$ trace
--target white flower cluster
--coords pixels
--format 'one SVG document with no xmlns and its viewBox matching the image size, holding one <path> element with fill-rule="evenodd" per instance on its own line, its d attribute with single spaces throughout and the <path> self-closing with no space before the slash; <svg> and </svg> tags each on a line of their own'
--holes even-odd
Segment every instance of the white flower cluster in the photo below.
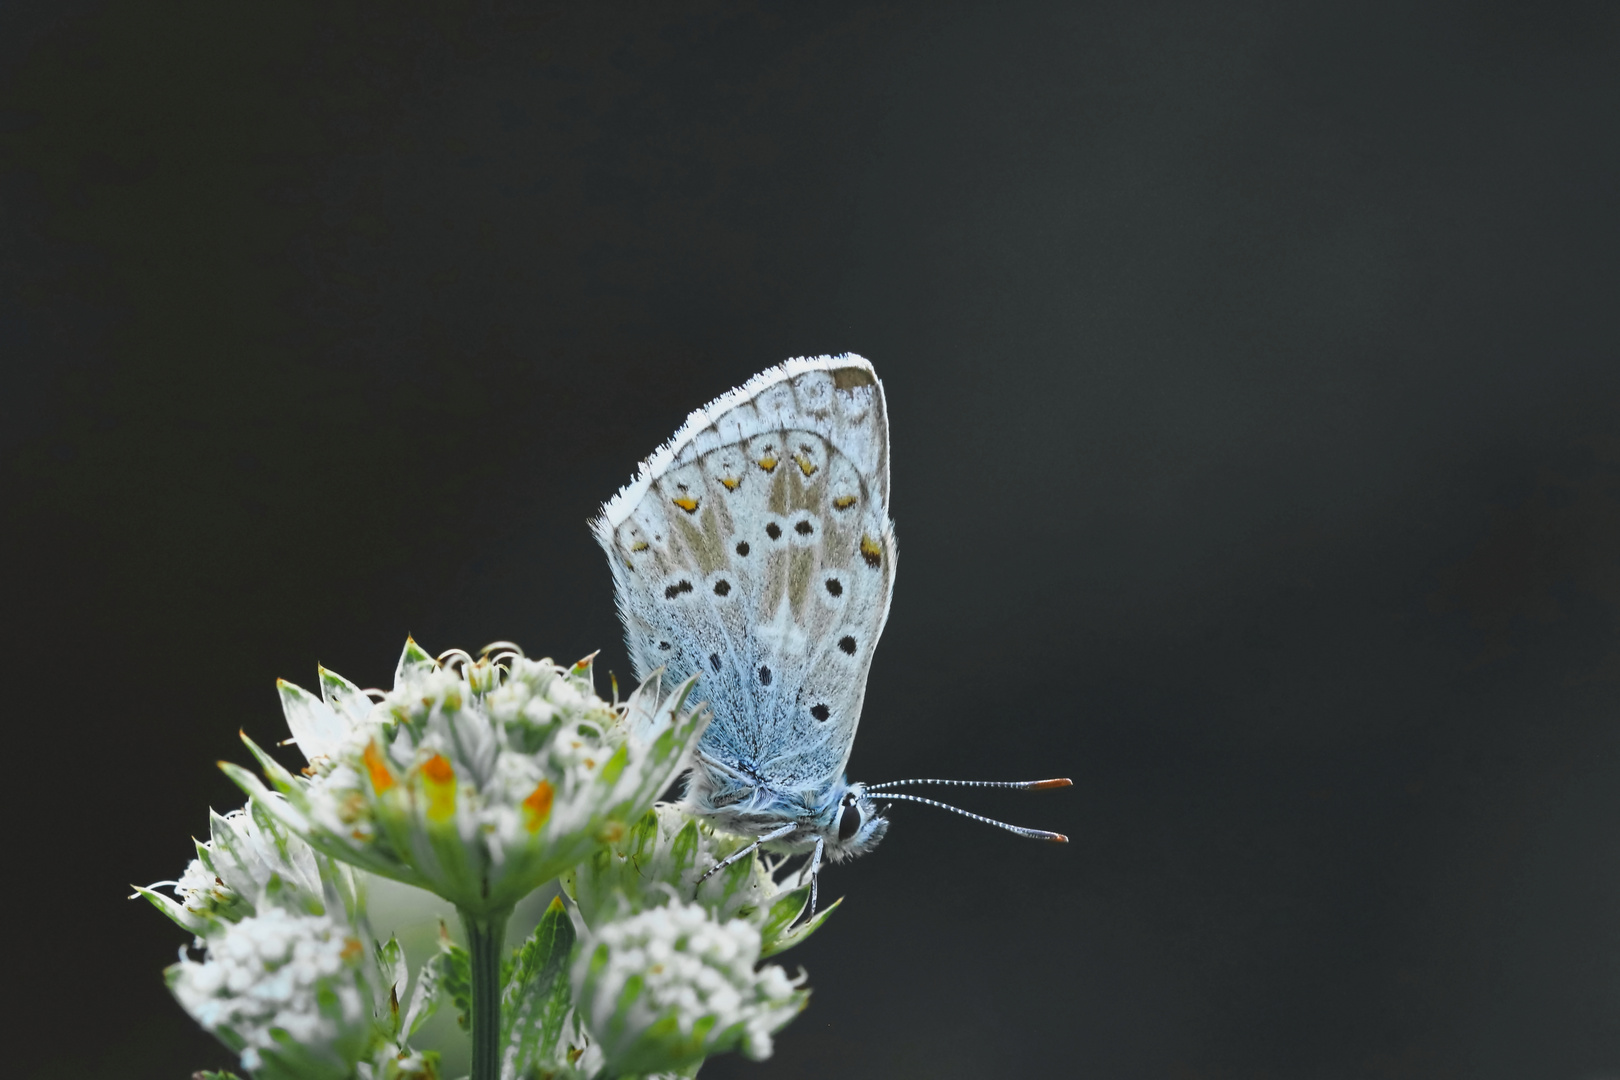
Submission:
<svg viewBox="0 0 1620 1080">
<path fill-rule="evenodd" d="M 757 1060 L 771 1055 L 773 1034 L 806 1005 L 803 981 L 759 960 L 805 939 L 832 909 L 799 924 L 810 889 L 764 868 L 756 853 L 709 874 L 747 842 L 654 801 L 687 765 L 709 715 L 685 704 L 696 678 L 665 691 L 657 672 L 625 701 L 606 702 L 594 693 L 589 659 L 569 667 L 524 657 L 515 647 L 491 646 L 480 660 L 455 650 L 436 660 L 408 641 L 389 692 L 366 691 L 322 668 L 319 697 L 285 682 L 278 684 L 288 725 L 309 766 L 296 775 L 244 736 L 270 783 L 232 764 L 223 768 L 251 797 L 249 808 L 211 817 L 211 836 L 178 880 L 136 891 L 197 937 L 166 974 L 172 993 L 188 1013 L 234 1051 L 256 1080 L 427 1080 L 438 1073 L 438 1055 L 410 1044 L 440 1001 L 454 1000 L 472 1034 L 472 1076 L 688 1076 L 708 1055 L 735 1049 Z M 468 937 L 465 949 L 443 938 L 439 953 L 412 973 L 398 940 L 376 941 L 365 913 L 363 870 L 423 888 L 453 903 Z M 529 940 L 506 965 L 501 941 L 516 902 L 563 875 L 574 909 L 555 899 Z"/>
<path fill-rule="evenodd" d="M 464 653 L 444 666 L 408 641 L 391 691 L 375 704 L 352 683 L 322 669 L 320 699 L 284 682 L 279 685 L 290 729 L 311 764 L 303 777 L 293 777 L 250 743 L 281 799 L 244 771 L 228 766 L 228 773 L 259 803 L 324 853 L 434 892 L 470 913 L 502 911 L 627 829 L 678 772 L 707 718 L 681 710 L 690 682 L 662 701 L 641 690 L 622 706 L 596 697 L 587 661 L 567 668 L 509 651 L 474 662 Z"/>
<path fill-rule="evenodd" d="M 836 901 L 808 920 L 797 921 L 808 903 L 810 888 L 789 871 L 774 876 L 757 857 L 740 858 L 718 873 L 710 871 L 750 842 L 747 838 L 720 832 L 677 804 L 658 803 L 617 840 L 563 876 L 563 884 L 586 925 L 593 928 L 652 907 L 661 907 L 677 896 L 688 898 L 721 921 L 745 918 L 761 932 L 761 956 L 768 957 L 800 943 L 813 933 L 839 905 Z"/>
<path fill-rule="evenodd" d="M 192 933 L 204 937 L 267 908 L 282 908 L 297 914 L 358 914 L 359 902 L 351 871 L 317 853 L 273 818 L 264 808 L 250 805 L 222 815 L 210 813 L 210 840 L 196 843 L 197 854 L 177 881 L 160 882 L 135 890 Z M 173 888 L 178 901 L 155 891 L 161 887 Z"/>
<path fill-rule="evenodd" d="M 186 1011 L 240 1054 L 242 1066 L 253 1071 L 280 1060 L 294 1071 L 324 1065 L 341 1076 L 369 1047 L 372 1038 L 371 991 L 364 974 L 365 949 L 346 924 L 323 915 L 298 915 L 279 909 L 272 909 L 229 926 L 208 941 L 204 960 L 191 960 L 182 949 L 181 960 L 166 971 L 171 990 Z"/>
<path fill-rule="evenodd" d="M 779 966 L 769 965 L 755 971 L 761 948 L 760 932 L 746 920 L 717 921 L 702 906 L 673 903 L 603 926 L 580 953 L 572 972 L 575 1002 L 611 1068 L 621 1074 L 683 1067 L 715 1052 L 736 1048 L 757 1061 L 771 1055 L 772 1035 L 803 1008 L 808 993 L 799 989 L 804 977 L 791 980 Z"/>
</svg>

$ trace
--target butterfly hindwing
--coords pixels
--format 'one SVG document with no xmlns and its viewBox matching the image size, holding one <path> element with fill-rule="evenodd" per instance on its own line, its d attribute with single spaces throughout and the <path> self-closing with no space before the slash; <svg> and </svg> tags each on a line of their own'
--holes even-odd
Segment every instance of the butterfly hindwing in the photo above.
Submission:
<svg viewBox="0 0 1620 1080">
<path fill-rule="evenodd" d="M 693 414 L 686 424 L 605 508 L 593 527 L 613 566 L 618 601 L 638 678 L 663 665 L 676 680 L 700 673 L 698 697 L 708 700 L 715 715 L 700 745 L 705 753 L 783 790 L 814 787 L 842 773 L 858 724 L 868 670 L 892 595 L 895 547 L 888 511 L 888 436 L 882 389 L 869 364 L 857 356 L 799 359 L 773 368 Z"/>
</svg>

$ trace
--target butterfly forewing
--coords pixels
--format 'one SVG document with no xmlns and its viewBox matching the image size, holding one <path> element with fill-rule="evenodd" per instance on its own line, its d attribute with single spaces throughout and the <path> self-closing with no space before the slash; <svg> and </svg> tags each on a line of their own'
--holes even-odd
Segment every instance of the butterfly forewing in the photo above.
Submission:
<svg viewBox="0 0 1620 1080">
<path fill-rule="evenodd" d="M 882 389 L 869 364 L 855 355 L 795 360 L 772 369 L 692 414 L 685 426 L 644 465 L 639 476 L 605 507 L 594 528 L 613 566 L 618 601 L 638 678 L 663 665 L 675 681 L 700 673 L 697 696 L 710 702 L 714 716 L 700 746 L 704 753 L 779 790 L 817 787 L 842 773 L 855 735 L 872 655 L 887 616 L 895 567 L 895 546 L 888 514 L 888 432 Z"/>
</svg>

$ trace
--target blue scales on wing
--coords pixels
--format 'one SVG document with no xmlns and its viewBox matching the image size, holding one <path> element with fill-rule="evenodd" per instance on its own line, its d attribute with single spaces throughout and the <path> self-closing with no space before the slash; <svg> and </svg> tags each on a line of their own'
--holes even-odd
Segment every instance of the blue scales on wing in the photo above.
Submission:
<svg viewBox="0 0 1620 1080">
<path fill-rule="evenodd" d="M 674 438 L 644 463 L 636 478 L 606 505 L 592 526 L 613 568 L 618 603 L 638 678 L 662 666 L 674 681 L 700 674 L 696 697 L 709 701 L 714 717 L 698 748 L 740 789 L 760 785 L 782 794 L 819 789 L 841 776 L 856 732 L 870 664 L 892 597 L 896 549 L 889 515 L 888 429 L 882 388 L 865 359 L 848 355 L 788 360 L 693 413 Z"/>
</svg>

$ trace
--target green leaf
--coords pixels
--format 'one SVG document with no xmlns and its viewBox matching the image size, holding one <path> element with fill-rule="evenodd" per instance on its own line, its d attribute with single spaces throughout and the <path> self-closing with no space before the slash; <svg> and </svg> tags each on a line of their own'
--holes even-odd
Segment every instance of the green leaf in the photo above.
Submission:
<svg viewBox="0 0 1620 1080">
<path fill-rule="evenodd" d="M 427 961 L 418 972 L 409 1003 L 406 1007 L 400 1025 L 401 1038 L 408 1040 L 436 1011 L 445 987 L 444 978 L 450 955 L 442 950 Z"/>
<path fill-rule="evenodd" d="M 441 923 L 440 950 L 439 960 L 443 963 L 440 970 L 440 984 L 458 1011 L 458 1023 L 465 1030 L 470 1030 L 472 993 L 470 956 L 466 949 L 454 943 Z"/>
<path fill-rule="evenodd" d="M 404 951 L 396 936 L 391 936 L 387 943 L 375 943 L 375 955 L 380 984 L 389 988 L 388 1015 L 382 1019 L 385 1028 L 391 1037 L 397 1038 L 402 1028 L 402 1019 L 400 1011 L 400 998 L 408 985 L 408 968 Z"/>
<path fill-rule="evenodd" d="M 559 896 L 554 898 L 534 932 L 517 952 L 510 979 L 502 991 L 503 1059 L 512 1075 L 527 1076 L 531 1071 L 542 1074 L 566 1064 L 559 1045 L 572 1004 L 568 965 L 576 942 L 573 924 Z"/>
</svg>

